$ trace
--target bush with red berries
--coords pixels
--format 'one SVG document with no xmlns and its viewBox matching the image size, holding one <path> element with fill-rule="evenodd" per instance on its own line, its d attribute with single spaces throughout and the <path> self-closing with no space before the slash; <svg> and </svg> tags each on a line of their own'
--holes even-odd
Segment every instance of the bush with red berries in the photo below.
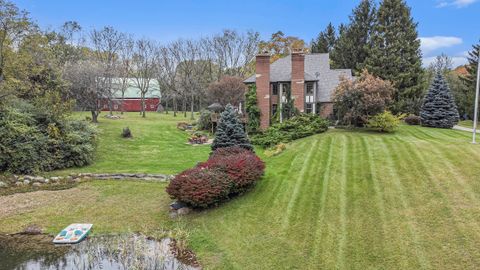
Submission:
<svg viewBox="0 0 480 270">
<path fill-rule="evenodd" d="M 198 165 L 195 168 L 184 171 L 178 175 L 172 180 L 167 188 L 167 193 L 173 198 L 179 201 L 187 204 L 193 207 L 204 208 L 217 204 L 234 196 L 245 192 L 253 186 L 256 181 L 260 179 L 264 172 L 265 166 L 263 161 L 251 151 L 238 147 L 228 147 L 224 148 L 220 148 L 213 152 L 209 159 L 205 162 Z"/>
</svg>

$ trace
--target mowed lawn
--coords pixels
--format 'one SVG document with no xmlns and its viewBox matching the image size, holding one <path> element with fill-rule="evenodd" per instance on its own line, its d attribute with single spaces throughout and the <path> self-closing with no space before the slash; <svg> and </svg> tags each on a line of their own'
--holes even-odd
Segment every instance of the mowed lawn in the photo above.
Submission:
<svg viewBox="0 0 480 270">
<path fill-rule="evenodd" d="M 480 146 L 470 144 L 471 134 L 467 132 L 403 126 L 393 135 L 359 131 L 334 130 L 291 143 L 283 153 L 276 157 L 264 158 L 267 166 L 266 175 L 251 192 L 213 209 L 195 213 L 175 221 L 168 217 L 167 211 L 170 200 L 164 191 L 166 185 L 131 181 L 94 181 L 82 184 L 74 190 L 59 191 L 50 196 L 40 193 L 31 193 L 29 197 L 33 205 L 15 213 L 0 215 L 0 231 L 11 231 L 30 223 L 36 223 L 54 233 L 68 223 L 86 221 L 95 223 L 95 233 L 156 230 L 180 228 L 189 232 L 189 246 L 194 249 L 205 269 L 478 269 L 480 265 L 480 160 Z M 122 171 L 177 172 L 208 156 L 209 149 L 200 147 L 183 148 L 180 138 L 186 140 L 186 135 L 175 129 L 175 121 L 165 116 L 156 116 L 144 121 L 122 120 L 103 120 L 100 127 L 113 141 L 127 121 L 135 136 L 137 131 L 153 141 L 144 142 L 154 149 L 155 155 L 146 154 L 153 160 L 143 163 L 138 160 L 141 155 L 134 150 L 144 147 L 139 144 L 110 161 L 104 159 L 107 150 L 101 145 L 98 163 L 82 170 L 89 171 Z M 180 150 L 161 151 L 170 147 L 161 138 L 169 140 Z M 74 207 L 74 202 L 84 198 L 85 205 Z M 126 147 L 121 140 L 109 147 Z M 176 166 L 163 166 L 162 162 L 183 164 Z M 14 204 L 3 198 L 2 204 Z M 34 203 L 37 197 L 42 203 Z"/>
<path fill-rule="evenodd" d="M 174 118 L 172 113 L 167 115 L 154 112 L 147 112 L 146 118 L 142 118 L 138 113 L 126 113 L 120 116 L 124 119 L 115 120 L 103 118 L 109 112 L 102 112 L 99 118 L 99 142 L 96 160 L 94 164 L 82 168 L 65 170 L 59 173 L 82 172 L 102 172 L 106 173 L 125 172 L 158 173 L 172 174 L 193 166 L 198 162 L 207 158 L 211 149 L 207 146 L 193 146 L 186 144 L 189 136 L 187 132 L 179 131 L 176 127 L 177 122 L 190 122 L 190 115 L 186 118 L 180 113 Z M 134 136 L 130 139 L 121 138 L 122 129 L 128 126 Z M 82 119 L 90 115 L 87 113 L 75 113 L 72 117 Z"/>
</svg>

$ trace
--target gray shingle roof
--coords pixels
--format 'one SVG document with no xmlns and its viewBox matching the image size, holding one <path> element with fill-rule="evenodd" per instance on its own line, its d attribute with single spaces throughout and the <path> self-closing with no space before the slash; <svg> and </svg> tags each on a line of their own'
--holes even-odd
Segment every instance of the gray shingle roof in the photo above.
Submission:
<svg viewBox="0 0 480 270">
<path fill-rule="evenodd" d="M 334 70 L 330 69 L 330 63 L 329 54 L 305 54 L 305 81 L 317 81 L 317 101 L 323 102 L 327 102 L 331 101 L 331 95 L 338 84 L 341 76 L 345 76 L 347 78 L 352 78 L 351 70 L 347 69 L 341 70 Z M 280 82 L 291 81 L 291 56 L 289 55 L 276 61 L 270 65 L 270 82 Z M 248 83 L 254 83 L 256 80 L 256 75 L 252 75 L 243 82 Z"/>
</svg>

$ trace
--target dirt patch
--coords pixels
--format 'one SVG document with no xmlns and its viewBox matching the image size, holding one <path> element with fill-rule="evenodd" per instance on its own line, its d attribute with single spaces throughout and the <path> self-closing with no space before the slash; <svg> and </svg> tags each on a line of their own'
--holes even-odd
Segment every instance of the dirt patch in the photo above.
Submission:
<svg viewBox="0 0 480 270">
<path fill-rule="evenodd" d="M 39 208 L 46 207 L 57 204 L 59 202 L 67 200 L 76 201 L 80 201 L 96 197 L 96 193 L 81 187 L 71 188 L 71 189 L 55 191 L 39 191 L 24 193 L 20 193 L 4 196 L 0 196 L 0 219 L 10 216 L 34 211 Z"/>
</svg>

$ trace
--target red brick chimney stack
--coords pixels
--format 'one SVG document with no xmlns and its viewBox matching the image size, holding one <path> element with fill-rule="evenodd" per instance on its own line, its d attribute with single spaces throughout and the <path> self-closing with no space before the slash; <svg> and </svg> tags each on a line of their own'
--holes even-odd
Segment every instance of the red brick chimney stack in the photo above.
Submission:
<svg viewBox="0 0 480 270">
<path fill-rule="evenodd" d="M 291 56 L 291 80 L 292 98 L 294 98 L 294 105 L 300 112 L 304 112 L 305 108 L 304 107 L 305 98 L 304 85 L 304 71 L 305 67 L 304 63 L 305 59 L 305 53 L 301 50 L 293 50 Z"/>
<path fill-rule="evenodd" d="M 267 53 L 261 53 L 256 56 L 256 77 L 257 99 L 257 104 L 260 110 L 260 128 L 263 130 L 269 127 L 270 121 L 270 55 Z"/>
</svg>

